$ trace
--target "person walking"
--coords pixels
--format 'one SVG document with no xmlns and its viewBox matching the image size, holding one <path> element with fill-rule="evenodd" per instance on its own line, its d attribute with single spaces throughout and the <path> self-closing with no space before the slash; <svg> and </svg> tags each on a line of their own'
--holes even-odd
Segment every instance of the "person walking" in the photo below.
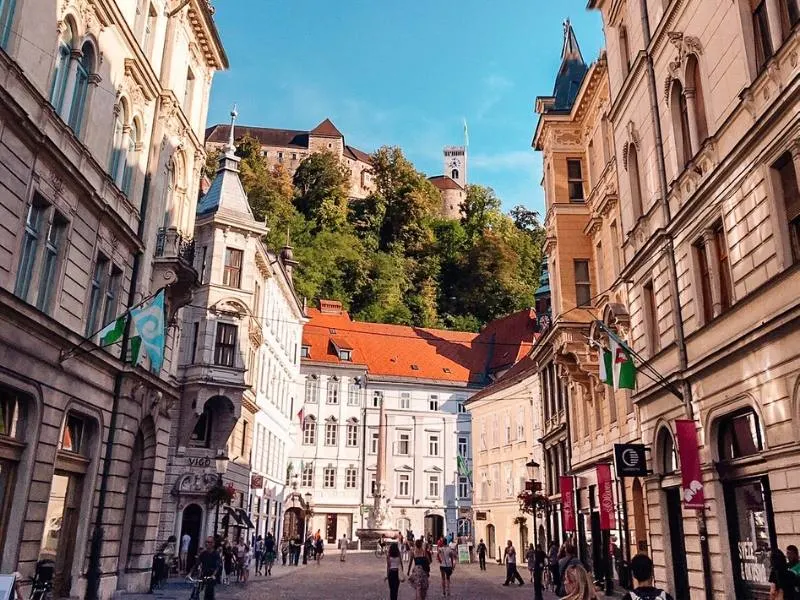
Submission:
<svg viewBox="0 0 800 600">
<path fill-rule="evenodd" d="M 530 583 L 533 583 L 534 579 L 535 548 L 533 544 L 531 543 L 528 548 L 525 555 L 526 562 L 530 577 Z"/>
<path fill-rule="evenodd" d="M 506 579 L 503 585 L 508 586 L 512 581 L 516 580 L 520 586 L 524 585 L 524 581 L 517 570 L 517 554 L 515 549 L 511 540 L 507 540 L 507 545 L 504 551 L 504 560 L 506 564 Z"/>
<path fill-rule="evenodd" d="M 479 543 L 476 550 L 479 558 L 479 566 L 480 570 L 486 570 L 486 561 L 487 547 L 482 538 Z"/>
<path fill-rule="evenodd" d="M 397 543 L 392 543 L 389 548 L 387 555 L 387 574 L 386 579 L 388 582 L 390 593 L 390 600 L 397 600 L 401 578 L 403 571 L 403 561 L 399 547 Z"/>
<path fill-rule="evenodd" d="M 282 566 L 287 566 L 287 558 L 289 554 L 289 543 L 285 538 L 281 544 L 281 549 L 280 547 L 281 552 Z"/>
<path fill-rule="evenodd" d="M 422 537 L 415 541 L 415 546 L 413 554 L 413 561 L 409 561 L 408 570 L 409 581 L 416 591 L 415 600 L 426 600 L 429 586 L 430 568 L 430 557 L 424 546 Z"/>
<path fill-rule="evenodd" d="M 182 573 L 188 573 L 188 554 L 192 539 L 190 534 L 187 532 L 182 535 L 180 544 L 179 555 L 179 567 Z"/>
<path fill-rule="evenodd" d="M 442 596 L 450 597 L 450 590 L 451 578 L 455 568 L 455 560 L 456 554 L 450 544 L 446 543 L 445 538 L 440 538 L 437 543 L 437 561 L 439 562 L 442 588 Z"/>
<path fill-rule="evenodd" d="M 533 576 L 534 590 L 534 600 L 543 600 L 543 578 L 546 567 L 547 560 L 547 556 L 542 548 L 541 544 L 537 544 L 534 554 Z"/>
<path fill-rule="evenodd" d="M 551 577 L 552 591 L 556 594 L 560 587 L 559 567 L 558 560 L 558 545 L 555 541 L 551 541 L 548 552 L 548 567 L 551 573 Z"/>
<path fill-rule="evenodd" d="M 261 569 L 263 560 L 264 552 L 264 541 L 261 535 L 258 535 L 255 542 L 253 546 L 253 551 L 255 567 L 255 575 L 261 575 Z"/>
<path fill-rule="evenodd" d="M 245 544 L 243 556 L 241 561 L 239 581 L 244 584 L 248 583 L 249 577 L 251 564 L 253 556 L 252 551 L 249 544 Z"/>
<path fill-rule="evenodd" d="M 197 561 L 200 568 L 200 575 L 203 579 L 204 583 L 204 600 L 214 600 L 215 596 L 215 585 L 221 569 L 222 565 L 219 553 L 214 546 L 214 537 L 208 536 L 205 543 L 205 548 L 199 555 Z"/>
<path fill-rule="evenodd" d="M 582 565 L 578 564 L 569 566 L 564 574 L 564 585 L 566 593 L 562 600 L 597 600 L 597 595 L 591 578 Z"/>
<path fill-rule="evenodd" d="M 318 567 L 323 557 L 324 549 L 324 542 L 321 536 L 317 537 L 314 548 L 315 552 L 315 560 Z"/>
<path fill-rule="evenodd" d="M 263 543 L 263 550 L 264 572 L 265 575 L 271 576 L 271 572 L 276 556 L 275 549 L 276 543 L 274 535 L 269 531 Z M 285 553 L 282 561 L 285 563 Z"/>
<path fill-rule="evenodd" d="M 672 596 L 666 592 L 658 588 L 653 586 L 653 561 L 645 554 L 638 554 L 632 558 L 630 565 L 630 569 L 633 580 L 633 590 L 628 592 L 623 596 L 623 600 L 673 600 Z"/>
<path fill-rule="evenodd" d="M 787 567 L 788 565 L 789 570 L 799 577 L 800 577 L 800 555 L 798 552 L 798 547 L 794 545 L 788 545 L 786 551 Z"/>
<path fill-rule="evenodd" d="M 347 551 L 348 541 L 346 534 L 343 534 L 341 539 L 339 540 L 340 560 L 341 562 L 345 562 L 346 558 Z"/>
</svg>

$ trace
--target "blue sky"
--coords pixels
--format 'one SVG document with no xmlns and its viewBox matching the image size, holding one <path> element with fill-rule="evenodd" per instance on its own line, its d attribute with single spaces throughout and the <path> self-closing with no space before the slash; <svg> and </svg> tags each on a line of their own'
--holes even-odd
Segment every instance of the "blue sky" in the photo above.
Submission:
<svg viewBox="0 0 800 600">
<path fill-rule="evenodd" d="M 238 102 L 241 124 L 292 129 L 309 129 L 328 116 L 345 135 L 347 143 L 369 152 L 383 145 L 399 145 L 419 169 L 431 176 L 442 172 L 442 146 L 463 143 L 463 118 L 469 125 L 469 181 L 494 187 L 507 210 L 519 203 L 542 212 L 541 157 L 529 147 L 537 118 L 533 110 L 535 96 L 550 94 L 560 59 L 563 19 L 570 17 L 586 62 L 596 59 L 603 42 L 599 13 L 586 11 L 586 0 L 407 0 L 398 3 L 379 0 L 216 0 L 216 18 L 231 65 L 229 71 L 215 75 L 208 124 L 227 121 L 231 105 Z"/>
</svg>

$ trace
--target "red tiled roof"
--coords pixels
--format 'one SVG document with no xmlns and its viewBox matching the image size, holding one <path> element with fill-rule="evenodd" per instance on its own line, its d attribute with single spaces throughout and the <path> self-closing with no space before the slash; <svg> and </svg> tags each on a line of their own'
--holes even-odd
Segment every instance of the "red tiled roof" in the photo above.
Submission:
<svg viewBox="0 0 800 600">
<path fill-rule="evenodd" d="M 488 324 L 481 333 L 475 333 L 353 321 L 346 311 L 338 310 L 326 302 L 324 310 L 308 309 L 309 322 L 304 325 L 303 343 L 309 350 L 307 361 L 337 364 L 351 364 L 366 365 L 369 373 L 374 376 L 428 379 L 465 384 L 484 384 L 487 380 L 487 374 L 512 363 L 528 352 L 534 341 L 532 310 L 525 310 Z M 351 361 L 341 361 L 334 347 L 352 350 Z"/>
<path fill-rule="evenodd" d="M 369 154 L 349 145 L 345 145 L 345 151 L 349 153 L 354 160 L 371 164 L 371 158 L 370 154 Z"/>
<path fill-rule="evenodd" d="M 449 190 L 447 189 L 463 190 L 462 186 L 457 182 L 448 176 L 444 175 L 429 177 L 429 181 L 436 187 L 440 190 Z"/>
<path fill-rule="evenodd" d="M 344 138 L 343 134 L 338 130 L 329 118 L 327 118 L 308 133 L 312 135 L 325 137 Z"/>
<path fill-rule="evenodd" d="M 525 356 L 508 370 L 502 376 L 479 392 L 470 397 L 468 402 L 472 402 L 484 399 L 503 390 L 507 389 L 535 375 L 538 371 L 536 364 L 530 357 Z"/>
</svg>

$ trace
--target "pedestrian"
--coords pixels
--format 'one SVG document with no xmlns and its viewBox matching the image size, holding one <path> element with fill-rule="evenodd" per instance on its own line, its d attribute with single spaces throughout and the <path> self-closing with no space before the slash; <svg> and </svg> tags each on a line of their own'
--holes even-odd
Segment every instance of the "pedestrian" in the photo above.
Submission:
<svg viewBox="0 0 800 600">
<path fill-rule="evenodd" d="M 339 541 L 340 561 L 345 563 L 348 544 L 347 534 L 343 534 L 341 539 Z"/>
<path fill-rule="evenodd" d="M 408 570 L 409 582 L 415 588 L 416 592 L 415 600 L 426 600 L 429 586 L 430 568 L 430 557 L 424 546 L 422 537 L 415 541 L 415 546 L 413 556 L 413 562 L 409 561 Z"/>
<path fill-rule="evenodd" d="M 503 585 L 508 586 L 512 581 L 517 580 L 519 587 L 525 584 L 517 569 L 517 554 L 515 549 L 511 540 L 507 540 L 507 545 L 504 551 L 504 560 L 506 564 L 506 579 Z"/>
<path fill-rule="evenodd" d="M 482 538 L 477 547 L 477 551 L 479 559 L 479 566 L 480 570 L 486 570 L 486 561 L 487 547 Z"/>
<path fill-rule="evenodd" d="M 222 583 L 227 585 L 230 581 L 230 577 L 234 574 L 235 556 L 233 549 L 229 543 L 225 540 L 222 547 L 222 553 L 224 568 L 224 575 L 222 581 Z"/>
<path fill-rule="evenodd" d="M 551 573 L 552 592 L 557 593 L 560 587 L 560 581 L 558 550 L 558 545 L 555 541 L 551 541 L 548 553 L 548 566 Z"/>
<path fill-rule="evenodd" d="M 402 557 L 397 542 L 390 545 L 387 555 L 387 574 L 386 579 L 388 582 L 390 593 L 390 600 L 398 600 L 399 587 L 404 567 Z"/>
<path fill-rule="evenodd" d="M 597 595 L 591 578 L 582 565 L 578 564 L 569 566 L 564 574 L 566 595 L 564 596 L 563 600 L 597 600 Z"/>
<path fill-rule="evenodd" d="M 275 551 L 275 538 L 271 531 L 269 532 L 264 540 L 263 549 L 264 571 L 265 575 L 271 576 L 271 570 L 276 558 Z M 285 565 L 285 555 L 283 559 Z"/>
<path fill-rule="evenodd" d="M 324 542 L 322 538 L 318 537 L 315 543 L 315 548 L 314 546 L 315 554 L 315 559 L 318 567 L 319 566 L 323 556 L 324 548 Z"/>
<path fill-rule="evenodd" d="M 581 566 L 581 562 L 577 557 L 575 548 L 571 543 L 566 543 L 563 547 L 563 556 L 559 561 L 559 580 L 561 583 L 558 593 L 562 595 L 566 593 L 564 585 L 564 577 L 567 569 L 572 566 Z"/>
<path fill-rule="evenodd" d="M 205 548 L 198 557 L 198 563 L 200 567 L 200 575 L 204 583 L 204 600 L 214 600 L 215 596 L 215 584 L 219 575 L 222 565 L 218 551 L 214 548 L 214 538 L 210 536 L 206 538 Z"/>
<path fill-rule="evenodd" d="M 264 541 L 261 535 L 258 535 L 254 544 L 253 549 L 254 550 L 255 572 L 256 575 L 261 575 L 261 568 L 263 559 L 264 551 Z"/>
<path fill-rule="evenodd" d="M 281 543 L 281 549 L 280 547 L 281 552 L 282 566 L 287 566 L 287 559 L 289 555 L 290 542 L 285 539 Z"/>
<path fill-rule="evenodd" d="M 451 545 L 447 544 L 443 538 L 440 538 L 437 544 L 437 561 L 439 562 L 442 588 L 442 596 L 450 597 L 451 582 L 451 578 L 455 568 L 455 560 L 456 554 Z"/>
<path fill-rule="evenodd" d="M 630 561 L 630 569 L 633 580 L 633 590 L 626 593 L 622 600 L 673 600 L 671 596 L 666 592 L 653 586 L 653 561 L 645 554 L 638 554 Z"/>
<path fill-rule="evenodd" d="M 800 557 L 798 553 L 798 547 L 794 545 L 788 545 L 786 552 L 787 565 L 790 571 L 791 571 L 800 578 Z"/>
<path fill-rule="evenodd" d="M 530 582 L 533 583 L 534 579 L 535 557 L 535 549 L 533 544 L 531 543 L 528 548 L 526 552 L 525 557 L 530 576 Z"/>
<path fill-rule="evenodd" d="M 189 548 L 192 540 L 191 535 L 187 532 L 182 535 L 180 544 L 179 557 L 179 566 L 181 573 L 185 574 L 188 573 L 188 558 Z"/>
<path fill-rule="evenodd" d="M 787 558 L 781 550 L 777 549 L 772 551 L 771 556 L 771 569 L 769 577 L 770 590 L 769 595 L 770 600 L 797 600 L 798 596 L 797 592 L 798 578 L 788 566 Z"/>
<path fill-rule="evenodd" d="M 240 574 L 239 581 L 244 584 L 246 584 L 249 578 L 250 569 L 253 556 L 252 551 L 249 544 L 244 544 L 244 553 L 242 559 L 240 567 Z"/>
</svg>

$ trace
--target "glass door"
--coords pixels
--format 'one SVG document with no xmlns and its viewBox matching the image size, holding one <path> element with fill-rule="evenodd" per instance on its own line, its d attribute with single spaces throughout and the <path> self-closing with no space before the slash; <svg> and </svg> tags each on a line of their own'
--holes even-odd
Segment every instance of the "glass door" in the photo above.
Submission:
<svg viewBox="0 0 800 600">
<path fill-rule="evenodd" d="M 56 471 L 52 479 L 39 558 L 41 560 L 52 560 L 56 564 L 53 582 L 53 598 L 67 597 L 70 591 L 75 541 L 80 508 L 80 491 L 82 476 Z"/>
</svg>

